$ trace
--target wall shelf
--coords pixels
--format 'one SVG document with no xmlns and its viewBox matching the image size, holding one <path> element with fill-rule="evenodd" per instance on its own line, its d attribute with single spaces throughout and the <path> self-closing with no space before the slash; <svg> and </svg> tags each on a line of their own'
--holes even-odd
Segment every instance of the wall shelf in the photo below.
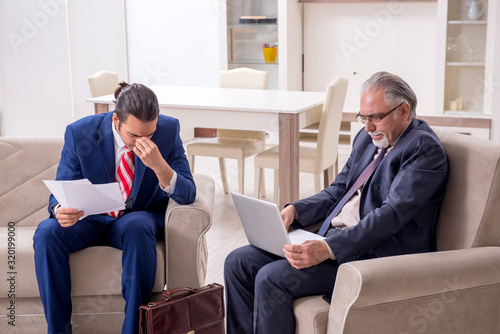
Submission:
<svg viewBox="0 0 500 334">
<path fill-rule="evenodd" d="M 458 67 L 463 66 L 480 67 L 484 67 L 485 65 L 485 63 L 483 62 L 447 62 L 446 65 L 449 66 L 454 66 Z"/>
<path fill-rule="evenodd" d="M 250 64 L 267 65 L 272 66 L 276 66 L 280 63 L 276 60 L 275 62 L 271 63 L 267 63 L 263 60 L 249 59 L 239 59 L 241 60 L 232 61 L 228 61 L 229 64 L 252 65 Z"/>
<path fill-rule="evenodd" d="M 488 21 L 484 20 L 472 21 L 466 20 L 449 20 L 448 23 L 450 25 L 486 25 Z"/>
</svg>

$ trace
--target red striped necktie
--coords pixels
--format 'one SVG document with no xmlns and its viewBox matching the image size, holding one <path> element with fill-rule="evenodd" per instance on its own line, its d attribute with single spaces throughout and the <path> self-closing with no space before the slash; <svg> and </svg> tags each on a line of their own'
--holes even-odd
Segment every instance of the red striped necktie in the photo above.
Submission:
<svg viewBox="0 0 500 334">
<path fill-rule="evenodd" d="M 353 195 L 369 178 L 375 170 L 380 163 L 385 154 L 386 154 L 387 148 L 382 148 L 377 158 L 370 163 L 363 171 L 353 185 L 349 189 L 323 223 L 318 233 L 320 235 L 325 237 L 326 233 L 331 226 L 331 222 L 333 218 L 337 216 L 342 208 Z"/>
<path fill-rule="evenodd" d="M 125 203 L 131 191 L 134 178 L 135 163 L 134 156 L 133 152 L 127 148 L 127 149 L 122 156 L 120 163 L 115 176 L 116 180 L 119 184 L 120 189 L 124 203 Z M 117 218 L 123 216 L 123 210 L 121 211 L 115 211 L 108 213 L 111 216 Z"/>
</svg>

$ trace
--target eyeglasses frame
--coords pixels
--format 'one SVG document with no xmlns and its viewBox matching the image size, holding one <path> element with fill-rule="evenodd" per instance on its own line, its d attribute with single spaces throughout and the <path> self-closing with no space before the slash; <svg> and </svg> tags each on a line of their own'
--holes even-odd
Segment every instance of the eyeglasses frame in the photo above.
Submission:
<svg viewBox="0 0 500 334">
<path fill-rule="evenodd" d="M 365 116 L 360 114 L 360 112 L 358 112 L 358 114 L 356 116 L 357 121 L 365 125 L 367 120 L 375 122 L 379 122 L 387 116 L 396 110 L 406 102 L 402 102 L 397 106 L 392 109 L 383 115 L 381 116 L 376 116 L 372 115 L 372 116 L 369 115 Z"/>
</svg>

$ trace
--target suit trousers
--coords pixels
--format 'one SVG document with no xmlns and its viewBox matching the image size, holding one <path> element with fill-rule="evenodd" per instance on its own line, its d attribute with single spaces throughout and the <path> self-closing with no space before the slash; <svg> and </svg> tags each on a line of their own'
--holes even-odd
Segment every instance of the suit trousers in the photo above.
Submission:
<svg viewBox="0 0 500 334">
<path fill-rule="evenodd" d="M 138 333 L 139 307 L 151 300 L 156 271 L 156 245 L 157 223 L 150 213 L 142 211 L 128 213 L 117 219 L 106 215 L 93 215 L 86 217 L 71 227 L 61 227 L 56 218 L 50 218 L 41 222 L 34 233 L 35 268 L 41 298 L 48 326 L 48 333 L 72 333 L 71 317 L 72 311 L 69 254 L 87 247 L 104 245 L 113 247 L 123 250 L 122 257 L 122 294 L 126 302 L 125 311 L 125 318 L 122 333 Z M 95 268 L 95 270 L 106 270 L 106 268 Z"/>
<path fill-rule="evenodd" d="M 295 317 L 293 311 L 293 303 L 296 298 L 313 295 L 332 294 L 338 267 L 337 261 L 328 260 L 309 268 L 299 270 L 292 267 L 286 259 L 267 252 L 252 246 L 244 246 L 229 254 L 225 262 L 224 273 L 227 303 L 227 332 L 232 334 L 267 333 L 295 333 Z"/>
</svg>

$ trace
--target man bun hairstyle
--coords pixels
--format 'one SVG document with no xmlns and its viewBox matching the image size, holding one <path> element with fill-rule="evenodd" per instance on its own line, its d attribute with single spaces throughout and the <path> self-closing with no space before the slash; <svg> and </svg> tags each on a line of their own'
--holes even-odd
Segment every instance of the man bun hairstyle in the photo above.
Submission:
<svg viewBox="0 0 500 334">
<path fill-rule="evenodd" d="M 404 80 L 398 76 L 387 72 L 379 72 L 372 75 L 362 86 L 362 94 L 366 92 L 374 93 L 382 89 L 385 90 L 385 101 L 388 106 L 395 106 L 404 102 L 408 103 L 410 107 L 410 111 L 409 115 L 411 119 L 415 118 L 416 114 L 417 99 L 416 95 L 409 85 Z"/>
<path fill-rule="evenodd" d="M 119 85 L 114 94 L 115 100 L 115 112 L 120 122 L 125 122 L 130 114 L 143 122 L 148 122 L 156 120 L 159 114 L 159 106 L 157 98 L 154 92 L 149 88 L 144 85 L 136 83 L 130 84 L 122 81 Z"/>
</svg>

